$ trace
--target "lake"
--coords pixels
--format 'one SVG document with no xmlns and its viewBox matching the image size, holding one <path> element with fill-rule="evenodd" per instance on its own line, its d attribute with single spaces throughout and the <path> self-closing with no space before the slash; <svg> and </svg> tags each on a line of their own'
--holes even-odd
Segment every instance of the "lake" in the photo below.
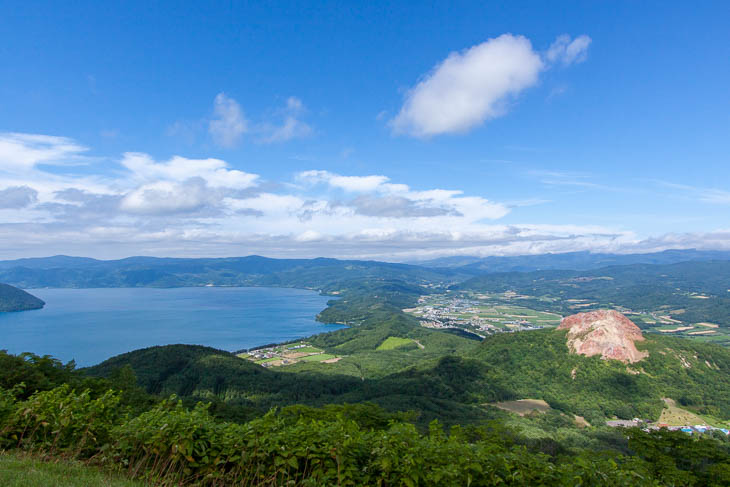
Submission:
<svg viewBox="0 0 730 487">
<path fill-rule="evenodd" d="M 341 325 L 325 325 L 315 321 L 316 314 L 325 308 L 329 297 L 307 290 L 284 288 L 242 287 L 197 287 L 165 289 L 141 288 L 68 289 L 34 289 L 29 291 L 47 303 L 44 309 L 0 314 L 0 348 L 12 353 L 31 352 L 40 355 L 51 355 L 65 362 L 74 359 L 78 366 L 90 366 L 121 353 L 150 346 L 182 343 L 204 345 L 230 351 L 300 338 L 341 328 Z"/>
</svg>

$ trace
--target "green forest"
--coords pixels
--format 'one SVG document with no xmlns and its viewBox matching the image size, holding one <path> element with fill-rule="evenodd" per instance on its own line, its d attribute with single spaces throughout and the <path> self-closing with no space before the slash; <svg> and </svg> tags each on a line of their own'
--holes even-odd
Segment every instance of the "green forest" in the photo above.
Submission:
<svg viewBox="0 0 730 487">
<path fill-rule="evenodd" d="M 45 303 L 29 293 L 15 287 L 5 284 L 0 284 L 0 312 L 12 312 L 39 309 L 43 307 Z"/>
</svg>

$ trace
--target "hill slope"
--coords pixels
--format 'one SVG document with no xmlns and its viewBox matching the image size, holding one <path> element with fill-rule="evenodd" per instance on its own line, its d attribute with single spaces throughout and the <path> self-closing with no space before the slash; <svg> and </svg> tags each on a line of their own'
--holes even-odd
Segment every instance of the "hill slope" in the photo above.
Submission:
<svg viewBox="0 0 730 487">
<path fill-rule="evenodd" d="M 312 405 L 372 401 L 392 411 L 416 410 L 423 420 L 438 418 L 447 423 L 468 423 L 482 419 L 487 415 L 486 403 L 530 398 L 545 400 L 554 409 L 584 417 L 592 424 L 599 424 L 610 418 L 630 419 L 636 417 L 658 420 L 664 406 L 663 398 L 674 398 L 685 409 L 722 420 L 730 420 L 730 351 L 722 347 L 662 336 L 651 335 L 636 344 L 640 351 L 650 352 L 648 356 L 633 364 L 572 353 L 568 347 L 566 330 L 547 330 L 493 335 L 479 343 L 435 331 L 421 338 L 425 351 L 415 347 L 381 351 L 376 350 L 384 336 L 410 335 L 415 332 L 401 333 L 391 326 L 386 334 L 377 328 L 356 333 L 359 328 L 343 330 L 326 340 L 334 351 L 348 349 L 349 355 L 335 364 L 307 364 L 268 370 L 228 353 L 208 348 L 181 345 L 150 348 L 118 356 L 88 370 L 89 374 L 108 376 L 117 368 L 129 364 L 138 376 L 140 384 L 149 392 L 220 401 L 230 405 L 261 409 L 298 403 Z M 427 353 L 432 346 L 438 353 Z"/>
<path fill-rule="evenodd" d="M 31 294 L 12 286 L 5 284 L 0 284 L 0 312 L 9 312 L 30 310 L 42 308 L 45 304 L 44 302 Z"/>
<path fill-rule="evenodd" d="M 641 351 L 648 352 L 648 356 L 633 364 L 626 364 L 617 360 L 604 360 L 598 355 L 589 357 L 571 352 L 567 344 L 568 339 L 566 330 L 540 330 L 536 331 L 490 336 L 468 355 L 490 367 L 489 382 L 483 386 L 494 395 L 502 394 L 498 400 L 531 399 L 544 399 L 554 408 L 584 417 L 593 424 L 614 416 L 624 419 L 636 417 L 657 420 L 663 408 L 662 397 L 675 398 L 686 408 L 726 420 L 730 419 L 730 351 L 724 347 L 651 334 L 635 345 Z"/>
</svg>

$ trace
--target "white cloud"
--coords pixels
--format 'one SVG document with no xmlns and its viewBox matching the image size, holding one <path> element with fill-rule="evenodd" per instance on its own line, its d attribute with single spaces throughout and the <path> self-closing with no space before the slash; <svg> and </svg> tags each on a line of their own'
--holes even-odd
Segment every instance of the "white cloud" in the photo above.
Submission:
<svg viewBox="0 0 730 487">
<path fill-rule="evenodd" d="M 552 63 L 559 62 L 566 66 L 571 64 L 584 62 L 587 58 L 587 54 L 588 48 L 592 41 L 590 37 L 586 35 L 582 35 L 572 40 L 569 35 L 565 34 L 557 37 L 555 41 L 550 46 L 545 56 L 547 60 Z"/>
<path fill-rule="evenodd" d="M 121 210 L 132 213 L 143 214 L 162 214 L 185 213 L 214 210 L 219 211 L 224 207 L 223 200 L 239 191 L 253 188 L 258 182 L 258 175 L 231 169 L 225 161 L 218 159 L 192 159 L 176 156 L 165 162 L 157 162 L 145 153 L 125 153 L 119 164 L 131 171 L 129 184 L 137 186 L 124 196 L 120 205 Z"/>
<path fill-rule="evenodd" d="M 143 185 L 127 194 L 122 200 L 120 207 L 122 211 L 140 214 L 163 214 L 167 215 L 176 213 L 197 211 L 210 206 L 214 206 L 220 202 L 221 195 L 209 189 L 204 179 L 196 177 L 181 183 L 166 181 L 161 181 Z"/>
<path fill-rule="evenodd" d="M 530 41 L 524 37 L 505 34 L 460 52 L 453 52 L 433 69 L 427 76 L 408 92 L 403 106 L 397 116 L 390 121 L 394 132 L 423 137 L 447 133 L 463 132 L 504 113 L 508 99 L 517 95 L 527 88 L 537 83 L 539 74 L 544 65 L 540 57 L 532 48 Z"/>
<path fill-rule="evenodd" d="M 2 178 L 3 186 L 0 190 L 0 251 L 5 257 L 67 253 L 109 258 L 143 254 L 182 256 L 266 254 L 271 256 L 376 258 L 394 260 L 443 255 L 509 255 L 582 250 L 614 252 L 662 250 L 668 248 L 730 248 L 730 230 L 699 233 L 672 234 L 644 239 L 627 230 L 593 225 L 564 225 L 504 224 L 499 221 L 519 203 L 496 202 L 458 189 L 414 188 L 379 174 L 346 175 L 320 170 L 305 171 L 286 181 L 265 181 L 218 158 L 190 159 L 178 156 L 159 161 L 144 153 L 125 153 L 118 158 L 105 161 L 103 172 L 93 164 L 84 169 L 85 176 L 47 171 L 43 163 L 21 162 L 46 160 L 64 162 L 80 152 L 81 145 L 69 139 L 50 139 L 30 134 L 14 134 L 13 139 L 18 161 L 11 158 L 7 167 L 26 168 Z M 688 194 L 716 203 L 725 202 L 726 193 L 720 190 L 701 192 L 686 186 Z M 55 151 L 53 157 L 33 155 L 40 141 L 71 148 Z M 586 179 L 573 173 L 535 173 L 533 175 L 561 182 Z M 109 172 L 110 163 L 118 166 Z"/>
<path fill-rule="evenodd" d="M 144 181 L 166 180 L 181 182 L 196 177 L 201 177 L 212 186 L 242 189 L 248 188 L 254 185 L 258 179 L 257 175 L 229 168 L 228 164 L 223 160 L 211 158 L 205 159 L 192 159 L 176 156 L 165 162 L 154 161 L 148 154 L 128 152 L 124 154 L 121 164 L 131 171 L 133 179 Z"/>
<path fill-rule="evenodd" d="M 380 187 L 390 179 L 381 175 L 359 176 L 343 176 L 326 171 L 314 170 L 297 173 L 297 180 L 303 182 L 311 184 L 325 183 L 333 187 L 352 192 L 374 191 Z"/>
<path fill-rule="evenodd" d="M 389 178 L 381 175 L 359 176 L 344 176 L 326 171 L 311 170 L 299 173 L 296 177 L 297 182 L 312 185 L 321 184 L 350 193 L 367 194 L 348 201 L 338 201 L 338 208 L 350 208 L 357 215 L 382 218 L 419 218 L 414 221 L 416 226 L 424 226 L 423 217 L 442 217 L 438 225 L 443 225 L 449 219 L 453 225 L 455 216 L 457 220 L 474 222 L 483 219 L 496 219 L 505 216 L 509 211 L 508 206 L 490 201 L 484 198 L 462 196 L 463 191 L 436 189 L 421 191 L 413 191 L 408 185 L 390 182 Z M 332 212 L 332 205 L 328 205 L 325 212 Z M 309 208 L 306 215 L 311 216 L 313 209 Z"/>
<path fill-rule="evenodd" d="M 241 137 L 248 129 L 248 123 L 239 104 L 234 99 L 227 96 L 223 93 L 219 93 L 215 98 L 214 103 L 214 113 L 215 117 L 209 123 L 209 132 L 215 143 L 223 147 L 233 147 L 239 142 Z"/>
<path fill-rule="evenodd" d="M 389 123 L 393 133 L 422 137 L 451 133 L 465 132 L 487 121 L 505 115 L 510 100 L 538 82 L 540 73 L 556 62 L 568 65 L 585 61 L 591 38 L 584 34 L 572 40 L 568 35 L 560 35 L 548 49 L 543 60 L 526 37 L 505 34 L 459 52 L 453 52 L 444 60 L 437 65 L 414 87 L 408 91 L 400 111 Z"/>
<path fill-rule="evenodd" d="M 318 232 L 309 230 L 297 235 L 294 239 L 298 242 L 309 242 L 318 241 L 323 239 L 323 235 Z"/>
</svg>

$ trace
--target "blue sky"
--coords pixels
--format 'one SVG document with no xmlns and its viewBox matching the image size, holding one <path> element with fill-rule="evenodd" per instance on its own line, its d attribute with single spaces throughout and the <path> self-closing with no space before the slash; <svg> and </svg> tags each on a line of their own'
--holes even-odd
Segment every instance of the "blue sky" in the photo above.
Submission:
<svg viewBox="0 0 730 487">
<path fill-rule="evenodd" d="M 132 255 L 242 255 L 363 257 L 396 260 L 459 254 L 502 255 L 580 250 L 638 252 L 675 248 L 730 248 L 730 30 L 730 5 L 720 2 L 515 2 L 371 2 L 356 6 L 335 2 L 235 5 L 219 2 L 4 2 L 0 13 L 0 258 L 63 253 L 108 258 Z"/>
</svg>

